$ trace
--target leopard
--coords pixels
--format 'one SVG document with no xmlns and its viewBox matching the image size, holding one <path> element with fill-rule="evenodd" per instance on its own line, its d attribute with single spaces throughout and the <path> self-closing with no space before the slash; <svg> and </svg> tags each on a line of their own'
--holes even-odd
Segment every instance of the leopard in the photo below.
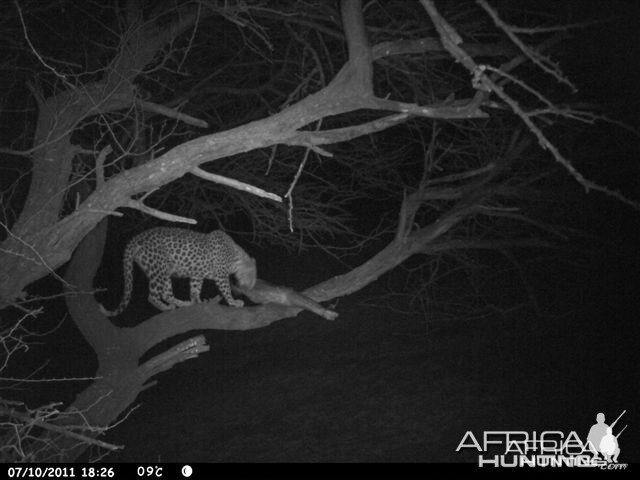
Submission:
<svg viewBox="0 0 640 480">
<path fill-rule="evenodd" d="M 144 231 L 132 238 L 126 246 L 123 258 L 124 282 L 124 295 L 116 310 L 108 310 L 101 305 L 101 312 L 109 317 L 118 315 L 124 311 L 130 301 L 133 287 L 133 265 L 135 261 L 149 279 L 149 290 L 148 301 L 162 312 L 203 302 L 201 292 L 204 279 L 213 279 L 229 307 L 244 307 L 244 301 L 232 297 L 229 276 L 234 275 L 238 285 L 250 289 L 254 287 L 257 277 L 256 260 L 251 257 L 223 230 L 215 230 L 208 233 L 201 233 L 181 228 L 163 227 L 156 227 Z M 188 301 L 175 298 L 171 278 L 189 278 L 190 297 Z"/>
</svg>

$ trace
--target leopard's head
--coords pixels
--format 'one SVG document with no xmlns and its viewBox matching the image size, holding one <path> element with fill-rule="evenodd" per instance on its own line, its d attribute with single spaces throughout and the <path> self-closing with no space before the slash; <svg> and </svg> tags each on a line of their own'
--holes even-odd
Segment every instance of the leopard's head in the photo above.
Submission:
<svg viewBox="0 0 640 480">
<path fill-rule="evenodd" d="M 255 285 L 257 277 L 257 270 L 256 263 L 255 259 L 247 256 L 246 258 L 243 258 L 241 262 L 238 262 L 236 270 L 234 273 L 238 283 L 242 287 L 252 289 Z"/>
</svg>

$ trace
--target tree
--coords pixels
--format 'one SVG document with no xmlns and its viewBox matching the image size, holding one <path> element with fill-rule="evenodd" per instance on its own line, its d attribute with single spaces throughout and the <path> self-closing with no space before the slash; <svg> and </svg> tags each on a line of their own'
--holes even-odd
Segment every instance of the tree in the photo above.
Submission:
<svg viewBox="0 0 640 480">
<path fill-rule="evenodd" d="M 539 232 L 561 235 L 561 229 L 534 218 L 535 191 L 548 173 L 549 160 L 535 146 L 535 142 L 587 190 L 598 190 L 638 209 L 638 202 L 583 175 L 550 139 L 549 130 L 561 121 L 594 122 L 599 116 L 561 102 L 573 85 L 547 55 L 573 26 L 535 25 L 527 30 L 507 21 L 484 0 L 474 6 L 442 5 L 426 0 L 420 4 L 344 1 L 337 7 L 329 2 L 172 3 L 136 2 L 98 6 L 92 15 L 71 1 L 38 8 L 15 1 L 5 18 L 16 55 L 5 55 L 5 70 L 20 73 L 18 82 L 5 88 L 5 105 L 11 105 L 10 93 L 27 89 L 34 108 L 21 115 L 26 128 L 0 152 L 16 166 L 17 179 L 8 192 L 27 192 L 23 200 L 5 195 L 4 239 L 0 248 L 0 300 L 10 316 L 32 315 L 34 297 L 24 292 L 32 282 L 51 274 L 64 286 L 69 312 L 100 359 L 96 381 L 59 415 L 40 423 L 46 433 L 29 439 L 30 451 L 12 457 L 73 460 L 125 411 L 154 375 L 209 349 L 201 336 L 187 340 L 138 366 L 141 356 L 163 340 L 196 329 L 254 329 L 300 312 L 300 298 L 323 302 L 355 292 L 417 254 L 430 257 L 471 248 L 538 247 L 550 243 Z M 222 225 L 233 215 L 244 214 L 260 238 L 288 245 L 319 245 L 331 252 L 387 243 L 359 267 L 305 290 L 302 297 L 289 290 L 263 284 L 263 292 L 243 292 L 248 296 L 281 304 L 230 310 L 212 302 L 159 315 L 132 329 L 117 328 L 102 317 L 92 291 L 106 233 L 105 218 L 129 215 L 132 209 L 169 222 L 195 224 L 204 217 L 216 217 Z M 92 22 L 92 30 L 79 30 L 85 51 L 70 50 L 68 42 L 45 48 L 46 34 L 35 35 L 31 22 L 68 8 Z M 393 205 L 374 227 L 351 220 L 364 201 Z M 528 34 L 549 35 L 537 43 L 522 40 Z M 530 85 L 555 80 L 545 93 Z M 56 270 L 70 261 L 64 279 Z M 17 412 L 4 412 L 21 423 Z M 400 141 L 384 134 L 397 131 Z"/>
</svg>

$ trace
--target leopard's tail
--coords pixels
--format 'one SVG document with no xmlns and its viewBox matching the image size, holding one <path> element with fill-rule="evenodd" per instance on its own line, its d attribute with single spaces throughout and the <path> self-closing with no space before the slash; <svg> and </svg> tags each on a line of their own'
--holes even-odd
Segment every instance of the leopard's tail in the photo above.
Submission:
<svg viewBox="0 0 640 480">
<path fill-rule="evenodd" d="M 130 300 L 133 286 L 133 262 L 139 246 L 134 242 L 132 242 L 127 245 L 123 258 L 124 291 L 123 297 L 120 303 L 116 309 L 111 311 L 107 310 L 104 306 L 100 305 L 100 309 L 103 314 L 110 317 L 118 315 L 123 312 Z"/>
</svg>

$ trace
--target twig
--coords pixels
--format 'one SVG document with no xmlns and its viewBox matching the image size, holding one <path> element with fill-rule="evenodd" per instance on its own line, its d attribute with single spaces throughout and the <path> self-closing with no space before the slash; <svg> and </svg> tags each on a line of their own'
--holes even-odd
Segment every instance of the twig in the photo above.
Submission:
<svg viewBox="0 0 640 480">
<path fill-rule="evenodd" d="M 24 35 L 25 39 L 33 53 L 34 53 L 40 62 L 56 76 L 59 78 L 72 89 L 75 87 L 67 81 L 66 75 L 60 73 L 53 67 L 46 62 L 38 52 L 35 47 L 32 43 L 28 33 L 27 27 L 24 19 L 22 10 L 17 0 L 14 0 L 14 3 L 18 12 Z"/>
<path fill-rule="evenodd" d="M 25 426 L 28 424 L 61 434 L 65 436 L 79 440 L 84 443 L 91 444 L 111 451 L 115 451 L 124 448 L 124 445 L 116 445 L 98 440 L 89 436 L 70 431 L 70 429 L 74 427 L 73 425 L 61 426 L 56 425 L 33 418 L 27 415 L 14 410 L 10 410 L 0 407 L 0 415 L 6 415 L 24 422 Z"/>
</svg>

